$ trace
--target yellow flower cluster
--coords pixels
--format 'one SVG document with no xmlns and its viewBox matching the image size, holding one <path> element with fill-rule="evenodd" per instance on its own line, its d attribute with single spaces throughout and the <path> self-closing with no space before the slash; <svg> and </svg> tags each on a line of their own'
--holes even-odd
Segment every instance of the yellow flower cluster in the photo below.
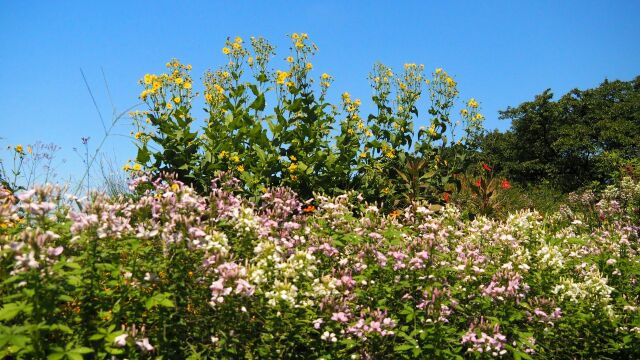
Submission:
<svg viewBox="0 0 640 360">
<path fill-rule="evenodd" d="M 226 70 L 218 70 L 215 72 L 208 71 L 205 74 L 204 81 L 205 89 L 204 96 L 207 103 L 212 109 L 218 108 L 221 105 L 225 98 L 225 88 L 228 88 L 231 84 L 231 74 Z"/>
<path fill-rule="evenodd" d="M 133 167 L 128 161 L 123 167 L 123 170 L 126 171 L 138 171 L 142 170 L 142 168 L 141 164 L 137 163 L 134 163 Z"/>
<path fill-rule="evenodd" d="M 387 158 L 392 159 L 396 157 L 395 153 L 395 149 L 394 149 L 390 146 L 388 144 L 384 143 L 383 145 L 382 143 L 382 152 Z"/>
<path fill-rule="evenodd" d="M 321 76 L 321 81 L 320 83 L 321 87 L 325 89 L 329 87 L 331 84 L 333 80 L 333 77 L 330 75 L 326 73 L 323 73 Z"/>
<path fill-rule="evenodd" d="M 144 88 L 140 95 L 141 100 L 146 101 L 151 97 L 152 102 L 156 104 L 167 102 L 167 108 L 173 107 L 169 102 L 164 100 L 165 94 L 170 95 L 170 100 L 177 104 L 181 101 L 181 99 L 176 102 L 175 99 L 184 96 L 189 96 L 192 85 L 192 81 L 188 73 L 192 68 L 190 64 L 184 65 L 175 59 L 165 65 L 171 72 L 158 75 L 154 74 L 146 74 L 140 81 Z"/>
<path fill-rule="evenodd" d="M 280 85 L 285 84 L 285 81 L 290 77 L 290 73 L 283 71 L 277 70 L 275 75 L 276 83 Z"/>
<path fill-rule="evenodd" d="M 305 43 L 304 45 L 305 40 L 308 40 L 308 34 L 304 33 L 299 34 L 295 33 L 291 34 L 291 38 L 294 43 L 295 48 L 299 50 L 305 48 Z"/>
<path fill-rule="evenodd" d="M 229 56 L 235 60 L 243 58 L 248 55 L 248 52 L 243 46 L 244 41 L 240 36 L 236 36 L 233 42 L 231 39 L 227 38 L 225 45 L 222 49 L 222 54 Z"/>
</svg>

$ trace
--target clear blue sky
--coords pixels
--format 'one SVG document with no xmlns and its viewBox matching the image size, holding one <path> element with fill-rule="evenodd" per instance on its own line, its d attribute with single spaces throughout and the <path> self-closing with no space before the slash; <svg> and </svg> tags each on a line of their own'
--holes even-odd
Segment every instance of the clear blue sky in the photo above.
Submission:
<svg viewBox="0 0 640 360">
<path fill-rule="evenodd" d="M 497 119 L 497 111 L 530 99 L 548 87 L 558 96 L 573 88 L 596 87 L 604 78 L 629 80 L 640 73 L 640 1 L 332 1 L 102 1 L 18 1 L 0 0 L 0 136 L 2 145 L 40 141 L 53 142 L 63 147 L 59 157 L 68 160 L 58 171 L 65 177 L 79 172 L 82 164 L 71 148 L 81 146 L 81 136 L 91 136 L 90 147 L 95 147 L 102 136 L 102 128 L 80 74 L 83 68 L 104 116 L 110 118 L 111 109 L 102 78 L 101 67 L 105 72 L 116 108 L 121 111 L 138 102 L 139 87 L 136 81 L 146 73 L 161 72 L 166 61 L 174 57 L 193 65 L 195 79 L 208 68 L 215 68 L 225 61 L 220 50 L 227 36 L 264 36 L 278 47 L 281 65 L 288 47 L 286 33 L 307 32 L 320 49 L 314 61 L 314 71 L 331 73 L 337 79 L 331 89 L 336 94 L 346 91 L 366 101 L 371 94 L 366 75 L 377 60 L 398 69 L 406 62 L 423 63 L 428 70 L 443 66 L 458 81 L 463 100 L 473 97 L 480 101 L 488 128 L 507 129 L 509 124 Z M 130 138 L 114 136 L 108 139 L 103 149 L 121 165 L 135 154 Z M 117 134 L 129 135 L 129 121 L 125 118 L 117 128 Z M 427 120 L 423 115 L 418 124 Z"/>
</svg>

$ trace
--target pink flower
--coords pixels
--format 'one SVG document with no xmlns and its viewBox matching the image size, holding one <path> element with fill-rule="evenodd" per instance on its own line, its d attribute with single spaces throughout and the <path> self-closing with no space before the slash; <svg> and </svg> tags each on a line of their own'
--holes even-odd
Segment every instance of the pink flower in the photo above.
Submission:
<svg viewBox="0 0 640 360">
<path fill-rule="evenodd" d="M 331 320 L 344 323 L 348 322 L 349 319 L 347 315 L 343 312 L 338 312 L 332 314 Z"/>
</svg>

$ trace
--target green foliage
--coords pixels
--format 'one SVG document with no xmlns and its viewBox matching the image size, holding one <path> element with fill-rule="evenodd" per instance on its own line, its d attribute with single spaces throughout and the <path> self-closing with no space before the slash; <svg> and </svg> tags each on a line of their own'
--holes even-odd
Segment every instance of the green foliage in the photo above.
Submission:
<svg viewBox="0 0 640 360">
<path fill-rule="evenodd" d="M 505 133 L 493 132 L 483 138 L 482 148 L 487 160 L 515 180 L 523 184 L 548 180 L 567 193 L 595 181 L 604 183 L 619 171 L 622 163 L 640 158 L 640 76 L 630 81 L 605 81 L 596 88 L 585 90 L 574 89 L 556 101 L 552 100 L 553 95 L 549 89 L 536 96 L 534 100 L 500 112 L 501 119 L 511 119 L 512 128 Z"/>
<path fill-rule="evenodd" d="M 403 72 L 396 74 L 385 65 L 377 64 L 370 76 L 376 113 L 363 118 L 360 114 L 361 100 L 352 98 L 348 92 L 342 93 L 342 104 L 336 105 L 327 102 L 327 93 L 333 78 L 325 73 L 319 77 L 319 87 L 312 77 L 312 57 L 317 49 L 306 34 L 293 34 L 286 70 L 269 71 L 275 49 L 263 38 L 252 38 L 249 49 L 241 38 L 227 40 L 223 52 L 230 61 L 219 70 L 207 72 L 204 77 L 204 96 L 208 117 L 203 128 L 194 131 L 194 120 L 190 113 L 194 96 L 190 68 L 175 61 L 168 63 L 169 73 L 158 75 L 147 74 L 141 82 L 144 88 L 140 98 L 150 107 L 147 111 L 134 113 L 138 153 L 134 167 L 142 165 L 154 174 L 165 171 L 177 174 L 178 179 L 192 185 L 199 191 L 206 191 L 219 172 L 229 172 L 241 180 L 247 194 L 258 197 L 270 186 L 288 186 L 306 199 L 319 192 L 331 195 L 358 189 L 367 200 L 383 202 L 389 206 L 402 203 L 406 197 L 406 186 L 398 183 L 398 171 L 406 168 L 408 162 L 424 159 L 420 179 L 425 182 L 423 196 L 432 201 L 440 201 L 443 192 L 459 186 L 453 175 L 464 171 L 482 133 L 482 116 L 477 112 L 478 104 L 473 98 L 461 113 L 461 121 L 453 121 L 451 113 L 458 96 L 457 83 L 442 69 L 437 69 L 430 80 L 425 79 L 423 65 L 405 64 Z M 431 103 L 429 110 L 431 127 L 414 130 L 414 121 L 419 116 L 418 105 L 424 84 L 428 84 Z M 457 142 L 455 126 L 464 121 L 464 133 Z M 272 100 L 272 112 L 267 111 Z"/>
</svg>

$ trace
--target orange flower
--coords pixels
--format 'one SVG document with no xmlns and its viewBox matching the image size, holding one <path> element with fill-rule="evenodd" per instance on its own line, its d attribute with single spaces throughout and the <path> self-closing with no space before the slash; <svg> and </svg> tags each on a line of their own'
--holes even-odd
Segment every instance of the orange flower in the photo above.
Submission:
<svg viewBox="0 0 640 360">
<path fill-rule="evenodd" d="M 501 181 L 501 186 L 503 189 L 507 189 L 511 188 L 511 185 L 509 181 L 505 179 Z"/>
<path fill-rule="evenodd" d="M 447 204 L 450 201 L 451 197 L 449 192 L 445 192 L 443 195 L 443 199 Z"/>
<path fill-rule="evenodd" d="M 313 213 L 316 209 L 314 205 L 309 204 L 303 208 L 303 213 Z"/>
</svg>

